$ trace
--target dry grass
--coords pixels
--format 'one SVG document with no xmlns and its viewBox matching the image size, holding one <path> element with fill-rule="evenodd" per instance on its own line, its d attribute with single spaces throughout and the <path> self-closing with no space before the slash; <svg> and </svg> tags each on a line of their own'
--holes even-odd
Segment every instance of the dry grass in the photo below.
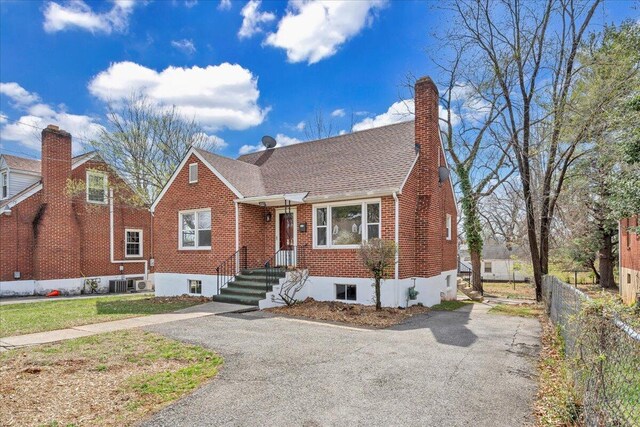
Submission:
<svg viewBox="0 0 640 427">
<path fill-rule="evenodd" d="M 529 317 L 533 318 L 541 316 L 543 312 L 543 308 L 541 304 L 497 304 L 489 310 L 489 313 L 494 314 L 499 314 L 520 317 Z"/>
<path fill-rule="evenodd" d="M 538 390 L 535 407 L 537 425 L 546 427 L 559 426 L 571 426 L 578 425 L 580 409 L 573 388 L 567 364 L 564 355 L 564 346 L 560 335 L 557 330 L 548 319 L 541 319 L 543 330 L 541 339 L 542 347 L 539 357 L 538 366 L 539 375 L 538 380 Z"/>
<path fill-rule="evenodd" d="M 369 306 L 330 301 L 326 302 L 316 301 L 309 297 L 306 301 L 288 307 L 286 306 L 267 309 L 271 312 L 290 316 L 343 323 L 351 325 L 362 326 L 377 328 L 387 328 L 401 323 L 413 315 L 425 313 L 429 310 L 427 307 L 415 306 L 406 309 L 394 308 L 383 308 L 377 312 L 374 306 Z"/>
<path fill-rule="evenodd" d="M 498 282 L 483 282 L 484 296 L 493 297 L 513 299 L 531 299 L 535 300 L 535 285 L 531 283 L 516 283 Z"/>
<path fill-rule="evenodd" d="M 186 296 L 172 297 L 150 297 L 146 295 L 126 295 L 122 295 L 91 298 L 83 298 L 55 301 L 47 301 L 17 304 L 9 304 L 0 306 L 0 337 L 12 336 L 53 330 L 134 317 L 170 312 L 210 301 L 207 297 Z"/>
<path fill-rule="evenodd" d="M 99 335 L 46 345 L 15 350 L 0 354 L 0 425 L 11 426 L 71 425 L 76 426 L 129 426 L 196 388 L 203 382 L 215 375 L 222 360 L 212 352 L 197 346 L 187 345 L 150 333 L 137 330 L 132 330 Z"/>
</svg>

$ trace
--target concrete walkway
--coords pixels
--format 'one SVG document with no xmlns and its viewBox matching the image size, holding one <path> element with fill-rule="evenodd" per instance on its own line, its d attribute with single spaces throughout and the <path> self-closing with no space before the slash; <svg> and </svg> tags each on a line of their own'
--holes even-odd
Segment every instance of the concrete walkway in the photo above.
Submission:
<svg viewBox="0 0 640 427">
<path fill-rule="evenodd" d="M 43 344 L 77 338 L 108 332 L 130 329 L 147 326 L 158 325 L 171 322 L 198 318 L 215 315 L 246 312 L 256 310 L 256 307 L 215 302 L 211 302 L 180 310 L 175 312 L 138 317 L 79 326 L 65 329 L 8 337 L 0 338 L 0 351 L 4 351 L 19 347 Z"/>
</svg>

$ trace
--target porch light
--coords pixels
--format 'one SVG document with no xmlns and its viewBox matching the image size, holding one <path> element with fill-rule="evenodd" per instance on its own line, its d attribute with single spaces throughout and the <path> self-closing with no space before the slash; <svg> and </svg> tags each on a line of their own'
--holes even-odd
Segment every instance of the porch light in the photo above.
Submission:
<svg viewBox="0 0 640 427">
<path fill-rule="evenodd" d="M 272 216 L 271 212 L 266 212 L 265 216 L 265 220 L 266 222 L 270 222 L 272 218 Z"/>
</svg>

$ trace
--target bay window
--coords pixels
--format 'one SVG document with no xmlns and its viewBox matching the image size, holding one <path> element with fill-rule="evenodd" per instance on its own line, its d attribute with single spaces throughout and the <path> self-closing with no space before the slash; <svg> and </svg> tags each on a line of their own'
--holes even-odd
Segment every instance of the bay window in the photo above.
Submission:
<svg viewBox="0 0 640 427">
<path fill-rule="evenodd" d="M 211 249 L 211 213 L 210 209 L 201 209 L 203 210 L 183 211 L 179 213 L 179 249 Z"/>
<path fill-rule="evenodd" d="M 374 201 L 352 202 L 345 202 L 326 205 L 314 205 L 314 247 L 323 248 L 356 248 L 364 241 L 375 238 L 380 238 L 380 200 Z"/>
</svg>

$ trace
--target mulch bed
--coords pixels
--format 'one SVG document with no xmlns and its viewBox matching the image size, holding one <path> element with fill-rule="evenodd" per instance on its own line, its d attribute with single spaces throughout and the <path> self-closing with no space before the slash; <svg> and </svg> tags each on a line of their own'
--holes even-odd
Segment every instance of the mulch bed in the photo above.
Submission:
<svg viewBox="0 0 640 427">
<path fill-rule="evenodd" d="M 374 328 L 387 328 L 402 323 L 407 319 L 417 314 L 422 314 L 429 311 L 428 307 L 418 306 L 414 306 L 407 308 L 390 308 L 384 307 L 380 310 L 376 311 L 374 306 L 355 304 L 350 304 L 332 301 L 317 301 L 311 298 L 309 298 L 304 301 L 291 306 L 286 306 L 271 308 L 266 311 L 289 316 L 343 323 L 351 325 L 371 327 Z"/>
</svg>

